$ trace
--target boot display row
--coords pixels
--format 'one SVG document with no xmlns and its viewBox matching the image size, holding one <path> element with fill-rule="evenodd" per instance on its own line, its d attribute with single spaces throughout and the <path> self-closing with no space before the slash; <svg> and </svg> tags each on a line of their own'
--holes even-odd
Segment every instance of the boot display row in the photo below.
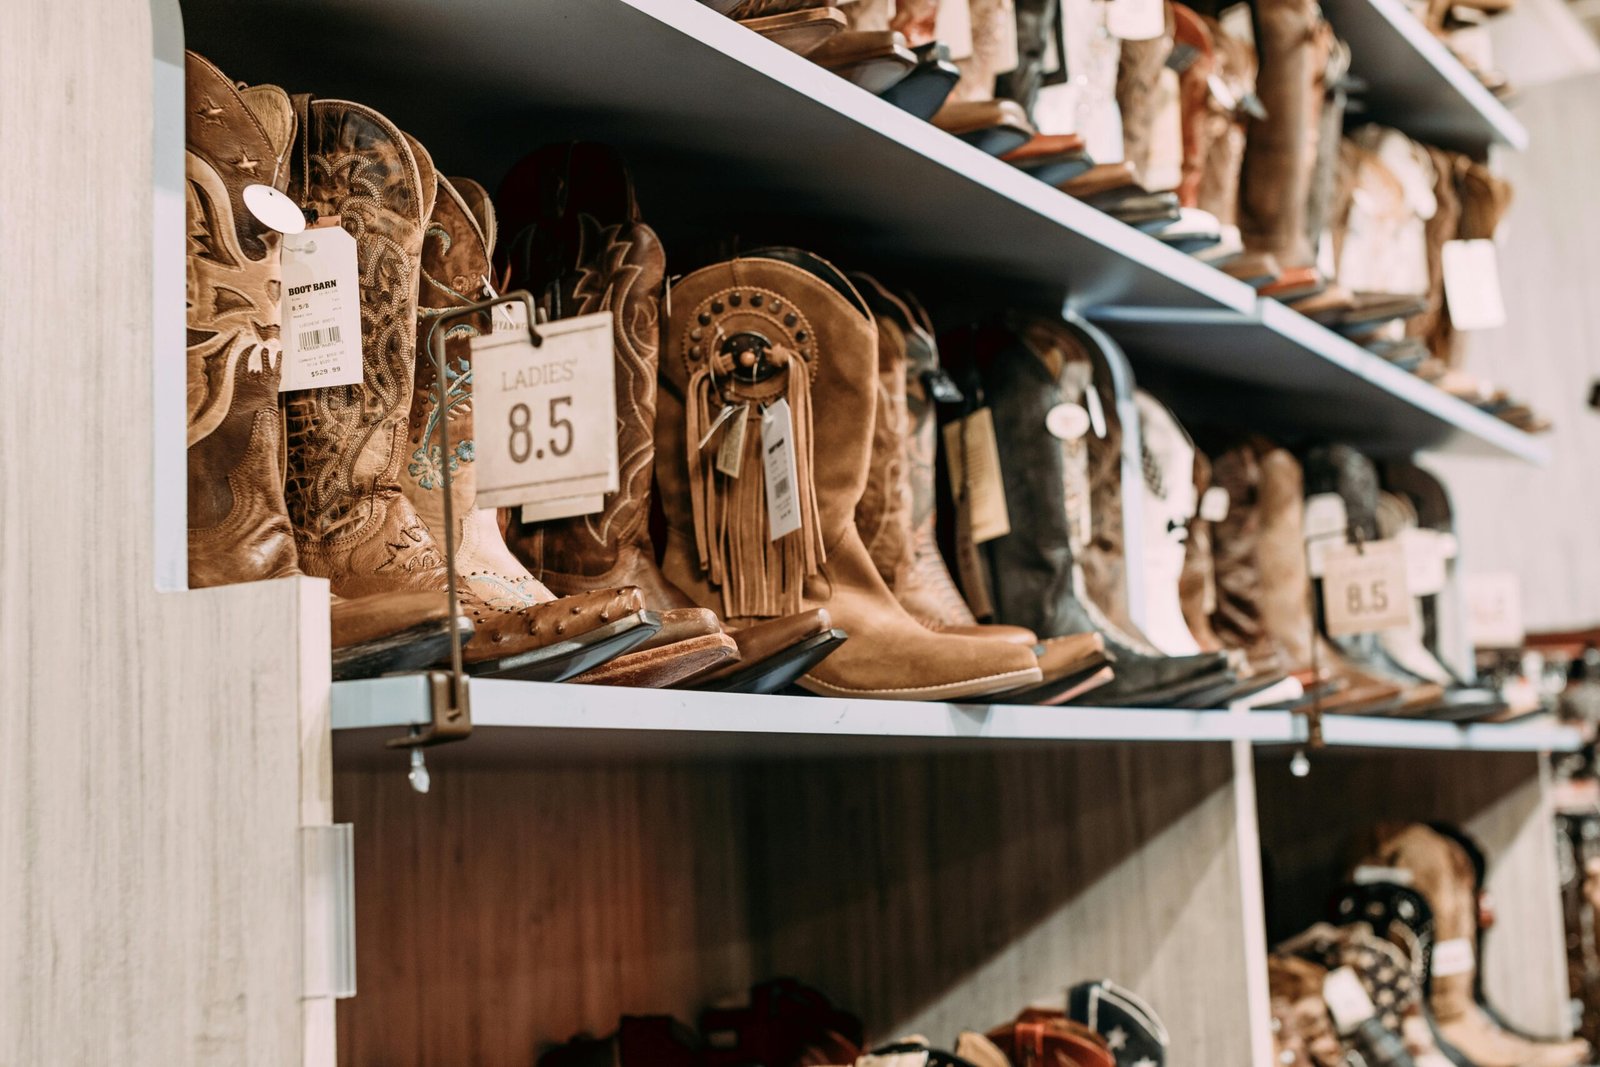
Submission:
<svg viewBox="0 0 1600 1067">
<path fill-rule="evenodd" d="M 1540 1038 L 1509 1026 L 1490 1005 L 1482 984 L 1483 935 L 1494 916 L 1483 887 L 1488 863 L 1482 850 L 1463 830 L 1444 824 L 1391 823 L 1374 827 L 1348 882 L 1335 895 L 1330 918 L 1277 946 L 1268 964 L 1279 1062 L 1332 1067 L 1353 1051 L 1364 1062 L 1426 1067 L 1573 1067 L 1591 1062 L 1592 1050 L 1585 1040 Z"/>
<path fill-rule="evenodd" d="M 667 1016 L 623 1016 L 614 1035 L 601 1039 L 582 1035 L 542 1053 L 538 1067 L 752 1067 L 958 1067 L 1163 1067 L 1168 1061 L 1170 1038 L 1153 1008 L 1135 994 L 1108 981 L 1081 982 L 1068 989 L 1061 1007 L 1030 1006 L 1012 1020 L 986 1030 L 962 1030 L 947 1049 L 920 1035 L 868 1043 L 860 1019 L 834 1006 L 824 994 L 792 978 L 765 981 L 751 988 L 744 1004 L 707 1008 L 701 1013 L 698 1030 Z"/>
<path fill-rule="evenodd" d="M 1362 87 L 1350 76 L 1351 54 L 1312 0 L 1267 0 L 1254 6 L 1164 2 L 1148 25 L 1130 25 L 1115 6 L 1090 0 L 859 0 L 833 8 L 822 0 L 784 0 L 782 13 L 736 14 L 744 23 L 993 155 L 1294 307 L 1383 358 L 1529 433 L 1549 429 L 1548 421 L 1500 389 L 1463 371 L 1444 292 L 1444 246 L 1454 240 L 1491 239 L 1509 201 L 1509 187 L 1479 158 L 1414 142 L 1397 131 L 1372 124 L 1345 132 L 1349 97 Z M 768 30 L 770 18 L 831 26 L 827 39 Z M 1424 17 L 1437 32 L 1472 6 L 1432 5 Z M 949 101 L 935 106 L 929 88 Z M 862 76 L 866 64 L 883 80 Z"/>
</svg>

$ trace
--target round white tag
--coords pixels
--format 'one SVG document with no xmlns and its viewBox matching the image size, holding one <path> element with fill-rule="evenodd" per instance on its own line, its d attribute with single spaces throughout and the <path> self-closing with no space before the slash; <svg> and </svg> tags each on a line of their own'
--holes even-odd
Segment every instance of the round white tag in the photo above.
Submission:
<svg viewBox="0 0 1600 1067">
<path fill-rule="evenodd" d="M 1080 404 L 1062 403 L 1051 408 L 1046 415 L 1046 427 L 1053 436 L 1063 440 L 1075 440 L 1087 433 L 1090 427 L 1090 415 Z"/>
<path fill-rule="evenodd" d="M 304 214 L 295 202 L 283 193 L 270 186 L 257 183 L 246 186 L 242 194 L 244 202 L 255 218 L 263 224 L 279 232 L 290 235 L 302 233 L 306 226 Z"/>
</svg>

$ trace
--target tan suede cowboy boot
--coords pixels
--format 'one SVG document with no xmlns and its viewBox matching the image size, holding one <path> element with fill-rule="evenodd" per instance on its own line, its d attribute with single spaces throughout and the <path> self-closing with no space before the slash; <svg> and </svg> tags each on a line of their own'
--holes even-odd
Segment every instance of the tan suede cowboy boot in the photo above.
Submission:
<svg viewBox="0 0 1600 1067">
<path fill-rule="evenodd" d="M 703 684 L 715 689 L 771 693 L 787 686 L 843 641 L 824 611 L 807 611 L 766 621 L 728 636 L 714 613 L 696 605 L 660 573 L 648 526 L 655 451 L 655 417 L 665 256 L 656 234 L 641 220 L 629 173 L 613 149 L 591 144 L 556 144 L 528 156 L 506 178 L 501 197 L 511 238 L 504 256 L 512 286 L 531 290 L 558 318 L 609 309 L 613 314 L 616 395 L 621 472 L 619 492 L 607 495 L 603 509 L 595 514 L 528 525 L 511 516 L 508 529 L 513 550 L 557 592 L 576 593 L 616 584 L 638 585 L 669 630 L 699 625 L 698 644 L 677 649 L 684 657 L 710 658 L 711 637 L 734 651 L 735 659 L 706 663 L 675 678 L 667 647 L 644 649 L 658 661 L 657 684 Z M 639 659 L 607 665 L 641 683 Z"/>
<path fill-rule="evenodd" d="M 657 475 L 669 531 L 662 571 L 702 606 L 716 606 L 733 627 L 810 608 L 825 608 L 853 637 L 798 681 L 803 687 L 827 695 L 933 700 L 983 696 L 1038 683 L 1042 676 L 1032 650 L 1005 642 L 929 633 L 890 594 L 860 539 L 854 515 L 867 484 L 877 403 L 877 338 L 870 312 L 852 285 L 833 266 L 805 252 L 776 250 L 707 267 L 686 277 L 673 290 L 657 413 Z M 772 486 L 800 525 L 774 541 L 768 533 L 764 437 L 778 447 L 783 428 L 773 422 L 786 405 L 795 478 L 783 474 Z M 728 432 L 745 437 L 728 445 Z"/>
<path fill-rule="evenodd" d="M 448 581 L 441 541 L 418 514 L 400 485 L 414 390 L 421 253 L 426 222 L 432 217 L 439 183 L 428 153 L 376 111 L 341 100 L 300 100 L 301 141 L 293 162 L 291 192 L 320 216 L 340 216 L 342 226 L 357 237 L 364 380 L 358 385 L 303 390 L 288 401 L 290 475 L 287 497 L 302 565 L 307 572 L 328 578 L 335 594 L 352 596 L 401 592 L 445 592 Z M 614 589 L 558 604 L 488 601 L 465 582 L 456 594 L 478 631 L 464 655 L 475 671 L 557 680 L 606 660 L 653 635 L 660 622 L 646 615 L 637 589 Z"/>
<path fill-rule="evenodd" d="M 280 292 L 282 283 L 280 235 L 253 218 L 243 199 L 244 188 L 254 183 L 285 190 L 296 119 L 288 97 L 274 85 L 239 89 L 212 64 L 192 52 L 186 55 L 187 127 L 186 180 L 187 249 L 189 583 L 199 587 L 298 575 L 300 570 L 283 490 L 282 419 L 277 400 L 282 368 Z M 336 679 L 430 666 L 447 653 L 452 629 L 471 637 L 471 623 L 450 618 L 446 598 L 430 594 L 351 601 L 334 596 L 330 608 Z"/>
</svg>

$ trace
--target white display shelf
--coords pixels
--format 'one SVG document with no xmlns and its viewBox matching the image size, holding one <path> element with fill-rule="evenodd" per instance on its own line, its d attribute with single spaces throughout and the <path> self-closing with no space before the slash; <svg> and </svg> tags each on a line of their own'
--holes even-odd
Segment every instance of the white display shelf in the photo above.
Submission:
<svg viewBox="0 0 1600 1067">
<path fill-rule="evenodd" d="M 1447 148 L 1476 151 L 1496 142 L 1522 151 L 1529 139 L 1525 128 L 1406 7 L 1402 0 L 1323 0 L 1321 7 L 1337 33 L 1352 49 L 1352 74 L 1367 84 L 1365 117 L 1399 129 L 1411 136 Z"/>
<path fill-rule="evenodd" d="M 469 682 L 474 734 L 468 741 L 431 750 L 447 761 L 510 765 L 552 759 L 815 756 L 947 751 L 1014 744 L 1124 742 L 1213 743 L 1243 741 L 1262 746 L 1292 745 L 1304 740 L 1305 721 L 1291 713 L 958 704 L 701 693 L 482 679 Z M 1564 751 L 1578 748 L 1578 734 L 1568 728 L 1533 723 L 1463 726 L 1440 722 L 1326 716 L 1324 734 L 1329 747 L 1496 751 Z M 338 766 L 395 763 L 400 757 L 383 743 L 428 720 L 428 688 L 419 675 L 335 683 L 332 710 Z"/>
<path fill-rule="evenodd" d="M 693 0 L 462 0 L 441 18 L 432 0 L 349 0 L 332 10 L 323 0 L 243 0 L 237 4 L 197 4 L 187 17 L 190 43 L 235 76 L 371 102 L 424 142 L 445 173 L 470 173 L 494 183 L 517 158 L 544 141 L 577 137 L 623 144 L 648 193 L 646 215 L 671 229 L 763 232 L 764 221 L 780 218 L 779 231 L 843 258 L 911 266 L 1028 304 L 1062 299 L 1130 342 L 1136 373 L 1176 371 L 1199 384 L 1192 397 L 1216 393 L 1210 411 L 1263 430 L 1304 415 L 1295 428 L 1390 452 L 1430 449 L 1506 454 L 1542 463 L 1546 450 L 1530 437 L 1401 372 L 1223 274 L 1027 176 L 794 55 Z"/>
</svg>

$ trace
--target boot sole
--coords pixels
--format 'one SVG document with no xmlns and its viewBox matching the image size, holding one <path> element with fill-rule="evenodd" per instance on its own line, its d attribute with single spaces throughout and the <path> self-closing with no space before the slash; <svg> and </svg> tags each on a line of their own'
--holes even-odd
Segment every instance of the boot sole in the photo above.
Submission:
<svg viewBox="0 0 1600 1067">
<path fill-rule="evenodd" d="M 848 637 L 844 630 L 834 628 L 805 639 L 765 659 L 733 671 L 722 677 L 694 684 L 692 688 L 703 691 L 767 695 L 777 693 L 787 688 L 841 645 Z"/>
<path fill-rule="evenodd" d="M 671 687 L 734 660 L 738 654 L 737 646 L 732 639 L 721 633 L 684 639 L 667 645 L 621 655 L 572 679 L 573 684 L 634 687 L 655 689 Z"/>
<path fill-rule="evenodd" d="M 417 625 L 394 634 L 334 650 L 332 660 L 332 679 L 338 681 L 375 677 L 387 674 L 414 672 L 436 666 L 449 657 L 452 629 L 447 620 L 439 619 Z M 462 616 L 455 620 L 464 646 L 474 633 L 470 619 Z"/>
<path fill-rule="evenodd" d="M 965 698 L 989 696 L 1026 686 L 1034 685 L 1042 681 L 1042 673 L 1037 667 L 934 686 L 874 689 L 859 689 L 832 685 L 807 675 L 799 678 L 796 684 L 815 695 L 855 698 L 951 701 Z"/>
<path fill-rule="evenodd" d="M 499 659 L 482 661 L 468 665 L 467 672 L 476 677 L 492 677 L 537 681 L 564 681 L 622 655 L 653 637 L 661 628 L 661 619 L 655 612 L 643 611 L 601 626 L 577 637 L 557 642 L 543 648 Z"/>
</svg>

